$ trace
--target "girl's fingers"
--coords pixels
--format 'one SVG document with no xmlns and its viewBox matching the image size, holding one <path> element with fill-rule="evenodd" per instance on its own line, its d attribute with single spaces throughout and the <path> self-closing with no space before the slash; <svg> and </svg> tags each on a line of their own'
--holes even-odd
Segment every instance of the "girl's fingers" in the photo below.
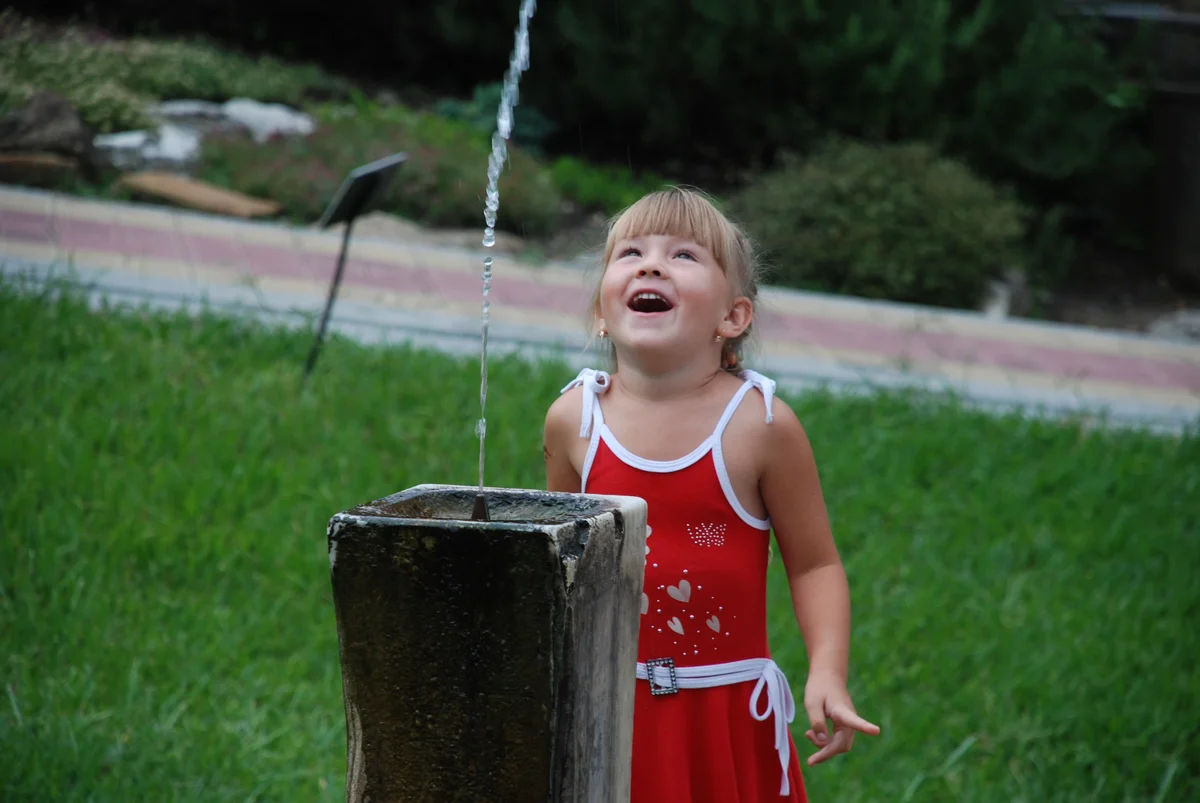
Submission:
<svg viewBox="0 0 1200 803">
<path fill-rule="evenodd" d="M 823 698 L 818 698 L 810 700 L 805 699 L 805 708 L 810 721 L 811 732 L 819 739 L 828 739 L 828 730 L 826 722 L 825 707 L 825 702 Z M 813 743 L 822 746 L 828 742 Z"/>
<path fill-rule="evenodd" d="M 835 725 L 853 729 L 871 735 L 879 735 L 880 727 L 867 721 L 852 711 L 843 707 L 834 707 L 830 713 L 830 718 L 834 721 Z"/>
<path fill-rule="evenodd" d="M 814 766 L 850 749 L 852 742 L 852 731 L 844 730 L 836 730 L 834 734 L 832 740 L 815 754 L 808 759 L 809 766 Z"/>
</svg>

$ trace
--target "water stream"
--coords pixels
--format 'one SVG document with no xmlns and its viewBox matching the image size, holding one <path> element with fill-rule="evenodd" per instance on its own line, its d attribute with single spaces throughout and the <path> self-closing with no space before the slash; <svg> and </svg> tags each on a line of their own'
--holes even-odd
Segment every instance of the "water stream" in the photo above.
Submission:
<svg viewBox="0 0 1200 803">
<path fill-rule="evenodd" d="M 482 244 L 486 248 L 494 247 L 496 217 L 499 206 L 498 181 L 507 158 L 507 142 L 511 135 L 513 123 L 513 108 L 518 102 L 518 87 L 520 76 L 529 67 L 529 49 L 528 24 L 536 8 L 536 0 L 522 0 L 514 48 L 504 78 L 501 98 L 497 114 L 497 126 L 492 138 L 492 148 L 488 163 L 485 211 L 484 215 L 486 224 Z M 484 485 L 485 449 L 487 424 L 486 409 L 488 377 L 487 354 L 490 304 L 489 297 L 492 274 L 493 258 L 489 255 L 483 259 L 482 288 L 480 415 L 476 430 L 479 440 L 479 492 L 482 496 Z"/>
</svg>

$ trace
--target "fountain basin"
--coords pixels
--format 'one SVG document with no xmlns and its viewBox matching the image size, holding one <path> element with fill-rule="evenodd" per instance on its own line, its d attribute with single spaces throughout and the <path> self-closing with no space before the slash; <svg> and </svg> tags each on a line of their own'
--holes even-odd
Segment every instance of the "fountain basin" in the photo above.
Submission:
<svg viewBox="0 0 1200 803">
<path fill-rule="evenodd" d="M 486 488 L 490 521 L 471 520 L 477 487 L 422 485 L 335 515 L 329 525 L 328 542 L 347 722 L 347 800 L 353 803 L 404 801 L 623 801 L 628 799 L 637 636 L 644 565 L 646 506 L 642 499 Z"/>
</svg>

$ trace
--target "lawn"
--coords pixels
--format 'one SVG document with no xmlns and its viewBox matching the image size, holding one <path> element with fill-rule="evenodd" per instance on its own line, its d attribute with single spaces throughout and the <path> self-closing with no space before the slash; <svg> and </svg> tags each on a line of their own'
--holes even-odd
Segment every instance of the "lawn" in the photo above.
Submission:
<svg viewBox="0 0 1200 803">
<path fill-rule="evenodd" d="M 91 312 L 75 299 L 39 297 L 7 284 L 0 297 L 0 800 L 18 801 L 342 801 L 345 727 L 324 539 L 328 517 L 342 509 L 421 482 L 471 483 L 476 462 L 478 364 L 405 349 L 366 348 L 334 338 L 308 390 L 297 383 L 308 337 L 223 319 Z M 885 728 L 879 739 L 860 738 L 853 753 L 805 773 L 813 801 L 1180 801 L 1200 799 L 1200 582 L 1200 437 L 1087 431 L 1077 425 L 988 417 L 945 402 L 890 396 L 847 400 L 816 394 L 790 399 L 812 436 L 856 603 L 852 688 L 859 710 Z M 506 359 L 491 366 L 489 485 L 541 486 L 541 414 L 568 377 L 565 367 Z M 772 644 L 799 693 L 806 662 L 777 560 L 771 570 Z"/>
</svg>

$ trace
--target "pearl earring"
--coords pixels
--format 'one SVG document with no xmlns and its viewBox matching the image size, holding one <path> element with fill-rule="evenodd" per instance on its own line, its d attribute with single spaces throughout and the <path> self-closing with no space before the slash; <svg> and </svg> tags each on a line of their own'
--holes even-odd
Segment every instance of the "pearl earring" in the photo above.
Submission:
<svg viewBox="0 0 1200 803">
<path fill-rule="evenodd" d="M 723 337 L 719 334 L 715 336 L 715 338 L 714 342 L 718 343 L 722 343 Z"/>
<path fill-rule="evenodd" d="M 608 338 L 608 333 L 605 328 L 601 328 L 598 333 L 598 336 L 602 339 Z"/>
</svg>

